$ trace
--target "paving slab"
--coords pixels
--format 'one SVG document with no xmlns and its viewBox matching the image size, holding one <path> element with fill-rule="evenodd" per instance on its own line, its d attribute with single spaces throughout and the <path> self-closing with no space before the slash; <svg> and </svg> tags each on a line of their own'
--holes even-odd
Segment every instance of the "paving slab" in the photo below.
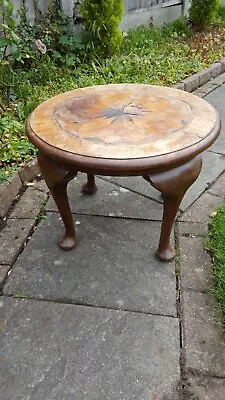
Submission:
<svg viewBox="0 0 225 400">
<path fill-rule="evenodd" d="M 0 231 L 0 264 L 4 264 L 11 265 L 12 263 L 18 255 L 22 248 L 34 224 L 35 220 L 33 219 L 25 219 L 15 220 L 12 219 L 7 221 L 7 225 Z"/>
<path fill-rule="evenodd" d="M 36 217 L 39 212 L 41 208 L 41 207 L 47 198 L 47 196 L 43 191 L 37 190 L 36 190 L 32 187 L 28 187 L 26 191 L 21 197 L 17 205 L 16 205 L 9 218 L 36 218 Z"/>
<path fill-rule="evenodd" d="M 36 190 L 39 190 L 45 193 L 49 193 L 49 190 L 44 180 L 45 179 L 42 179 L 38 180 L 34 182 L 32 182 L 32 186 L 33 185 L 32 187 Z"/>
<path fill-rule="evenodd" d="M 193 400 L 224 400 L 225 396 L 225 379 L 219 379 L 214 377 L 197 375 L 189 375 L 187 380 L 186 389 L 187 395 L 190 396 L 185 398 Z"/>
<path fill-rule="evenodd" d="M 186 343 L 186 365 L 188 369 L 197 370 L 203 373 L 225 378 L 225 342 L 222 333 L 219 316 L 215 309 L 215 305 L 214 298 L 208 294 L 204 293 L 199 293 L 195 291 L 183 291 L 184 307 L 184 320 Z"/>
<path fill-rule="evenodd" d="M 21 180 L 24 184 L 27 181 L 33 180 L 40 172 L 36 157 L 34 159 L 29 162 L 23 167 L 18 171 Z"/>
<path fill-rule="evenodd" d="M 11 205 L 11 204 L 15 199 L 18 193 L 22 186 L 22 184 L 18 173 L 16 171 L 12 176 L 10 182 L 4 182 L 0 184 L 0 218 L 4 218 L 7 213 Z"/>
<path fill-rule="evenodd" d="M 182 284 L 182 288 L 187 289 L 191 289 L 199 291 L 208 291 L 211 283 L 211 260 L 209 255 L 204 249 L 204 240 L 206 239 L 201 238 L 183 237 L 179 237 L 180 261 L 180 269 Z"/>
<path fill-rule="evenodd" d="M 219 137 L 213 146 L 211 146 L 210 150 L 220 153 L 225 154 L 225 108 L 224 104 L 225 92 L 225 86 L 223 85 L 222 85 L 205 97 L 205 101 L 206 100 L 215 107 L 219 114 L 222 122 L 222 127 L 221 132 Z M 224 163 L 225 165 L 225 160 Z"/>
<path fill-rule="evenodd" d="M 203 162 L 202 170 L 199 177 L 196 181 L 189 189 L 185 195 L 180 207 L 181 210 L 185 210 L 197 199 L 220 174 L 225 170 L 225 160 L 223 156 L 209 151 L 205 151 L 202 156 Z M 122 177 L 112 177 L 107 179 L 130 190 L 136 191 L 142 195 L 150 197 L 158 202 L 162 202 L 162 198 L 160 193 L 149 184 L 140 177 L 130 177 L 126 178 Z"/>
<path fill-rule="evenodd" d="M 162 205 L 158 203 L 122 187 L 119 187 L 110 182 L 97 178 L 96 179 L 96 183 L 98 187 L 98 191 L 92 196 L 83 194 L 81 191 L 82 184 L 86 182 L 86 174 L 80 174 L 68 185 L 68 194 L 72 212 L 78 214 L 99 215 L 115 217 L 121 217 L 136 218 L 154 220 L 162 220 Z M 56 211 L 57 209 L 52 197 L 48 202 L 46 206 L 46 211 Z M 147 183 L 146 181 L 146 186 L 151 186 Z"/>
<path fill-rule="evenodd" d="M 5 293 L 12 295 L 22 293 L 26 296 L 38 298 L 65 301 L 69 303 L 82 304 L 126 310 L 141 311 L 148 313 L 177 316 L 175 304 L 176 292 L 175 267 L 174 263 L 162 263 L 155 256 L 155 251 L 158 243 L 160 231 L 160 223 L 147 221 L 130 220 L 89 216 L 78 216 L 76 221 L 78 244 L 76 248 L 68 252 L 62 251 L 56 244 L 56 240 L 62 233 L 62 227 L 57 213 L 49 214 L 47 219 L 41 222 L 25 249 L 16 263 L 9 277 L 4 289 Z"/>
<path fill-rule="evenodd" d="M 143 177 L 105 177 L 101 179 L 107 180 L 120 186 L 132 191 L 136 193 L 138 193 L 152 199 L 156 200 L 161 203 L 163 202 L 160 192 L 153 187 L 152 188 L 151 184 L 146 181 L 145 181 Z"/>
<path fill-rule="evenodd" d="M 107 400 L 154 400 L 175 399 L 175 387 L 179 381 L 179 332 L 177 319 L 166 317 L 161 317 L 81 306 L 67 305 L 30 300 L 16 299 L 2 297 L 0 301 L 1 343 L 3 351 L 0 368 L 1 400 Z"/>
<path fill-rule="evenodd" d="M 223 173 L 209 189 L 209 193 L 211 193 L 217 196 L 225 198 L 225 173 Z"/>
<path fill-rule="evenodd" d="M 202 223 L 198 222 L 179 222 L 179 226 L 178 230 L 180 235 L 182 235 L 186 237 L 198 237 L 198 236 L 202 237 L 206 237 L 208 234 L 208 224 L 203 222 Z"/>
<path fill-rule="evenodd" d="M 191 222 L 196 222 L 194 223 L 201 222 L 199 223 L 209 222 L 209 218 L 212 212 L 219 208 L 220 207 L 224 204 L 224 199 L 221 198 L 211 194 L 209 192 L 205 192 L 187 211 L 182 214 L 179 218 L 180 221 Z"/>
<path fill-rule="evenodd" d="M 10 270 L 10 266 L 8 265 L 0 265 L 0 288 L 3 283 L 6 277 L 9 270 Z"/>
<path fill-rule="evenodd" d="M 189 189 L 184 197 L 183 201 L 182 201 L 180 209 L 185 210 L 205 191 L 208 187 L 225 169 L 225 160 L 223 156 L 219 154 L 213 153 L 209 151 L 204 152 L 202 157 L 203 163 L 202 170 L 198 178 L 194 183 Z"/>
</svg>

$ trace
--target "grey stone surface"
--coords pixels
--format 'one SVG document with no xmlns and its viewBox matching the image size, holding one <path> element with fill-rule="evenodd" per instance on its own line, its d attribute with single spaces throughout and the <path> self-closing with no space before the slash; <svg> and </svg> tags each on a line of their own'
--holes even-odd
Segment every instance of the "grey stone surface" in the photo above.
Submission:
<svg viewBox="0 0 225 400">
<path fill-rule="evenodd" d="M 184 318 L 186 342 L 186 364 L 187 368 L 200 371 L 208 374 L 212 374 L 219 377 L 225 377 L 225 342 L 222 337 L 222 330 L 219 323 L 219 316 L 216 312 L 214 302 L 211 296 L 205 293 L 191 292 L 184 291 L 183 295 L 184 299 Z"/>
<path fill-rule="evenodd" d="M 10 182 L 5 182 L 0 184 L 0 218 L 3 218 L 7 213 L 11 205 L 11 204 L 15 199 L 22 185 L 20 178 L 17 172 L 15 172 L 12 176 Z"/>
<path fill-rule="evenodd" d="M 37 159 L 36 158 L 27 163 L 27 165 L 22 168 L 18 171 L 20 178 L 23 183 L 27 181 L 30 181 L 34 179 L 40 173 L 39 168 L 37 163 Z"/>
<path fill-rule="evenodd" d="M 222 127 L 221 132 L 219 137 L 216 141 L 214 145 L 210 147 L 210 150 L 216 152 L 220 153 L 225 154 L 225 113 L 224 106 L 225 90 L 225 86 L 223 85 L 219 87 L 214 91 L 212 92 L 207 96 L 205 97 L 205 101 L 206 100 L 215 107 L 219 114 L 222 122 Z M 224 166 L 225 164 L 225 158 L 224 161 Z"/>
<path fill-rule="evenodd" d="M 205 192 L 188 210 L 181 215 L 179 219 L 182 221 L 189 222 L 197 222 L 204 223 L 209 221 L 209 218 L 212 212 L 216 210 L 221 206 L 224 204 L 224 200 L 221 198 L 211 194 L 207 192 Z"/>
<path fill-rule="evenodd" d="M 203 85 L 211 79 L 212 75 L 211 69 L 210 68 L 206 68 L 204 69 L 200 72 L 198 73 L 199 79 L 199 86 L 202 86 Z"/>
<path fill-rule="evenodd" d="M 24 243 L 28 237 L 31 229 L 34 224 L 34 220 L 30 219 L 11 220 L 12 219 L 7 221 L 7 225 L 0 231 L 0 264 L 6 264 L 10 265 L 15 259 L 19 253 Z"/>
<path fill-rule="evenodd" d="M 35 181 L 33 187 L 35 190 L 39 190 L 45 193 L 49 193 L 49 190 L 44 180 L 42 178 L 41 180 Z"/>
<path fill-rule="evenodd" d="M 10 215 L 10 218 L 36 218 L 36 217 L 39 212 L 41 208 L 41 207 L 47 198 L 47 196 L 43 191 L 37 190 L 36 190 L 32 187 L 28 187 L 26 191 L 22 196 L 19 201 Z"/>
<path fill-rule="evenodd" d="M 98 190 L 95 195 L 90 196 L 84 195 L 81 191 L 82 184 L 86 181 L 86 174 L 79 174 L 78 178 L 75 178 L 69 185 L 68 192 L 71 208 L 73 213 L 94 215 L 98 215 L 120 217 L 138 218 L 143 219 L 158 220 L 162 220 L 162 205 L 147 198 L 120 187 L 102 179 L 96 178 L 96 183 L 98 187 Z M 51 197 L 46 206 L 47 211 L 57 210 L 56 205 Z M 142 178 L 144 185 L 148 188 L 151 186 Z"/>
<path fill-rule="evenodd" d="M 2 297 L 0 301 L 1 339 L 1 344 L 4 351 L 1 358 L 0 372 L 1 400 L 102 400 L 175 400 L 175 389 L 179 379 L 179 337 L 178 320 L 174 318 L 150 316 L 133 313 L 78 306 L 49 303 L 27 300 Z"/>
<path fill-rule="evenodd" d="M 211 193 L 217 196 L 225 198 L 225 173 L 223 173 L 209 189 L 209 193 Z"/>
<path fill-rule="evenodd" d="M 222 73 L 222 74 L 213 79 L 213 83 L 219 85 L 223 85 L 221 84 L 225 83 L 225 73 Z"/>
<path fill-rule="evenodd" d="M 213 83 L 215 81 L 213 80 L 212 80 L 208 82 L 201 88 L 196 89 L 200 92 L 204 92 L 206 94 L 210 93 L 215 90 L 217 89 L 218 85 Z"/>
<path fill-rule="evenodd" d="M 224 56 L 221 60 L 220 58 L 221 68 L 221 72 L 224 73 L 225 71 L 225 58 Z M 224 5 L 224 0 L 222 0 L 220 1 L 223 2 Z"/>
<path fill-rule="evenodd" d="M 180 82 L 172 86 L 175 88 L 181 90 L 185 90 L 185 86 L 184 82 Z"/>
<path fill-rule="evenodd" d="M 10 266 L 8 265 L 0 265 L 0 288 L 1 286 L 1 285 L 4 281 L 6 277 L 9 270 L 10 270 Z"/>
<path fill-rule="evenodd" d="M 105 177 L 101 179 L 107 180 L 117 185 L 125 188 L 129 190 L 147 197 L 156 200 L 161 203 L 163 202 L 160 192 L 154 188 L 151 184 L 146 181 L 141 177 Z"/>
<path fill-rule="evenodd" d="M 187 78 L 183 80 L 185 91 L 190 92 L 191 92 L 196 89 L 199 85 L 199 76 L 198 74 L 194 74 L 192 75 Z"/>
<path fill-rule="evenodd" d="M 68 191 L 72 212 L 81 214 L 103 215 L 107 216 L 111 215 L 114 216 L 157 220 L 161 220 L 163 208 L 159 202 L 162 203 L 162 198 L 160 193 L 141 177 L 111 177 L 97 178 L 96 181 L 99 191 L 93 196 L 86 196 L 81 193 L 81 187 L 86 179 L 86 174 L 79 174 L 69 185 Z M 207 151 L 203 153 L 203 165 L 201 173 L 197 180 L 189 189 L 185 195 L 180 207 L 181 210 L 185 210 L 203 193 L 210 183 L 214 181 L 221 173 L 225 168 L 224 156 Z M 46 210 L 52 211 L 57 209 L 52 198 L 46 205 Z M 152 199 L 157 201 L 149 201 L 148 198 Z M 124 191 L 125 188 L 129 191 Z"/>
<path fill-rule="evenodd" d="M 71 303 L 82 304 L 159 314 L 176 316 L 175 302 L 176 296 L 176 288 L 174 263 L 163 263 L 157 260 L 154 255 L 158 244 L 160 229 L 160 223 L 146 221 L 126 220 L 89 216 L 77 216 L 77 234 L 78 246 L 73 250 L 65 253 L 57 247 L 56 241 L 62 232 L 62 227 L 58 218 L 58 214 L 54 213 L 41 223 L 16 263 L 3 291 L 10 295 L 22 292 L 27 296 L 37 298 L 64 301 Z"/>
<path fill-rule="evenodd" d="M 204 98 L 206 95 L 207 94 L 209 93 L 207 92 L 203 89 L 201 87 L 197 89 L 193 92 L 193 94 L 199 96 L 197 97 Z"/>
<path fill-rule="evenodd" d="M 210 66 L 212 77 L 212 78 L 216 77 L 222 73 L 223 72 L 222 70 L 221 63 L 219 62 L 217 63 L 215 63 Z"/>
<path fill-rule="evenodd" d="M 213 152 L 205 151 L 202 156 L 203 162 L 202 170 L 198 178 L 194 183 L 189 189 L 185 195 L 181 204 L 180 209 L 185 210 L 203 193 L 210 183 L 214 181 L 221 173 L 225 168 L 225 163 L 223 155 L 213 153 Z M 137 192 L 145 196 L 149 196 L 154 199 L 158 201 L 162 202 L 162 198 L 160 193 L 149 184 L 141 177 L 137 178 L 133 177 L 126 178 L 122 177 L 110 177 L 106 178 L 113 182 L 126 188 Z M 157 220 L 157 213 L 155 218 Z"/>
<path fill-rule="evenodd" d="M 210 184 L 212 182 L 218 177 L 225 168 L 225 161 L 224 156 L 207 151 L 202 155 L 203 163 L 202 170 L 198 178 L 194 183 L 189 189 L 185 195 L 180 208 L 185 211 L 207 188 Z"/>
<path fill-rule="evenodd" d="M 179 237 L 180 261 L 180 268 L 182 283 L 182 288 L 187 289 L 193 289 L 199 291 L 208 291 L 211 283 L 211 260 L 209 255 L 204 249 L 204 238 Z"/>
<path fill-rule="evenodd" d="M 224 400 L 225 396 L 225 379 L 219 379 L 214 377 L 198 375 L 189 375 L 187 381 L 186 387 L 187 393 L 190 397 L 186 398 L 193 400 L 195 399 L 200 400 Z"/>
<path fill-rule="evenodd" d="M 208 224 L 206 223 L 185 222 L 181 222 L 180 221 L 178 231 L 179 229 L 179 234 L 188 237 L 208 236 Z"/>
</svg>

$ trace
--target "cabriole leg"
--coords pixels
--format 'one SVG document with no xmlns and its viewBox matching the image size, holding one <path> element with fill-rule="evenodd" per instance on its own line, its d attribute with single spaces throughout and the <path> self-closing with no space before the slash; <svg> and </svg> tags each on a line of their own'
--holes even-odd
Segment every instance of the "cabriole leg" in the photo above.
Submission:
<svg viewBox="0 0 225 400">
<path fill-rule="evenodd" d="M 82 187 L 83 194 L 84 193 L 90 195 L 94 194 L 97 190 L 97 187 L 95 183 L 95 179 L 94 175 L 90 174 L 87 174 L 87 181 Z"/>
<path fill-rule="evenodd" d="M 160 259 L 168 262 L 173 260 L 175 256 L 174 248 L 170 244 L 170 237 L 177 211 L 182 200 L 188 188 L 192 185 L 199 175 L 201 170 L 202 162 L 201 157 L 197 157 L 185 164 L 169 171 L 149 176 L 144 176 L 144 179 L 161 192 L 163 198 L 164 204 L 163 218 L 162 222 L 161 233 L 157 254 Z"/>
<path fill-rule="evenodd" d="M 76 238 L 72 215 L 68 199 L 67 192 L 67 186 L 68 182 L 76 176 L 78 172 L 72 171 L 67 171 L 60 167 L 42 153 L 39 150 L 38 157 L 38 162 L 41 172 L 52 195 L 56 204 L 63 221 L 65 229 L 65 233 L 59 242 L 59 246 L 64 250 L 70 250 L 76 246 Z"/>
</svg>

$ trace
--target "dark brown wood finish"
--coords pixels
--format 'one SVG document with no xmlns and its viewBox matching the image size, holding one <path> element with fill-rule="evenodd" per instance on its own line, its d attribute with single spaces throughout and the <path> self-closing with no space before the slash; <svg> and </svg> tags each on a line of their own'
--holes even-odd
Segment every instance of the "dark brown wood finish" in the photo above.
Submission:
<svg viewBox="0 0 225 400">
<path fill-rule="evenodd" d="M 38 159 L 42 173 L 54 198 L 65 225 L 65 234 L 60 242 L 60 247 L 66 250 L 74 247 L 76 243 L 74 228 L 66 191 L 68 182 L 80 171 L 88 174 L 87 184 L 83 185 L 83 192 L 87 194 L 94 194 L 97 189 L 94 178 L 94 174 L 121 176 L 142 176 L 162 193 L 164 201 L 164 211 L 160 241 L 157 253 L 160 259 L 167 261 L 174 259 L 174 252 L 169 241 L 174 220 L 180 203 L 186 191 L 198 176 L 201 169 L 201 160 L 198 156 L 215 141 L 220 131 L 220 120 L 214 108 L 205 101 L 191 94 L 171 88 L 137 84 L 120 84 L 94 87 L 79 89 L 59 95 L 41 104 L 31 115 L 27 123 L 27 134 L 31 141 L 39 150 Z"/>
</svg>

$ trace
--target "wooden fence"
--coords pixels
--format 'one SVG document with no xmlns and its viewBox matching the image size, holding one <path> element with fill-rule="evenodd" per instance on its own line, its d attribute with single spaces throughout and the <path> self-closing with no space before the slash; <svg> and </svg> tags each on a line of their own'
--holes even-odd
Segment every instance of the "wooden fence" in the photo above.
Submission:
<svg viewBox="0 0 225 400">
<path fill-rule="evenodd" d="M 148 25 L 151 23 L 158 25 L 169 22 L 178 17 L 187 10 L 191 0 L 124 0 L 124 15 L 121 24 L 121 29 L 126 30 L 133 26 L 144 24 Z M 24 4 L 27 10 L 27 16 L 31 23 L 38 19 L 40 16 L 45 14 L 52 0 L 11 0 L 15 8 L 15 12 Z M 74 19 L 76 13 L 77 7 L 82 0 L 60 0 L 62 11 L 68 16 Z"/>
</svg>

